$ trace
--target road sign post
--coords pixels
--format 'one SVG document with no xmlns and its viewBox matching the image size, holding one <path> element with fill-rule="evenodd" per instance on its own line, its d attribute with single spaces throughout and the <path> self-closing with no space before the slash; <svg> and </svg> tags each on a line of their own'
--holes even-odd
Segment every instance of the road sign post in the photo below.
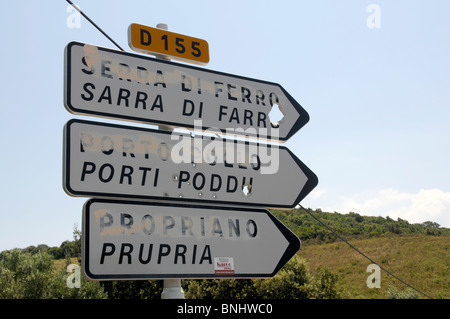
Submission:
<svg viewBox="0 0 450 319">
<path fill-rule="evenodd" d="M 69 43 L 65 49 L 64 106 L 72 113 L 159 125 L 157 130 L 79 120 L 69 120 L 64 129 L 63 187 L 69 195 L 95 197 L 85 204 L 83 212 L 83 271 L 90 280 L 164 279 L 163 298 L 184 298 L 180 278 L 265 278 L 274 276 L 300 248 L 300 239 L 264 208 L 293 208 L 318 184 L 317 176 L 288 149 L 277 144 L 266 144 L 237 140 L 222 139 L 221 135 L 257 138 L 275 142 L 285 142 L 309 121 L 309 115 L 280 84 L 170 62 L 175 59 L 204 65 L 209 62 L 209 46 L 204 40 L 170 32 L 161 24 L 156 28 L 131 23 L 128 32 L 129 45 L 135 51 L 155 55 L 157 59 L 76 42 Z M 213 134 L 197 135 L 173 132 L 174 126 Z M 271 115 L 276 107 L 283 114 L 280 120 Z"/>
<path fill-rule="evenodd" d="M 163 282 L 163 290 L 161 294 L 161 299 L 184 299 L 185 295 L 181 285 L 181 279 L 164 279 Z M 158 129 L 173 132 L 173 126 L 162 125 L 158 125 Z M 170 61 L 170 57 L 164 54 L 155 54 L 156 58 L 158 59 Z M 157 28 L 164 30 L 168 30 L 168 25 L 164 23 L 157 24 Z M 129 31 L 129 35 L 128 39 L 131 47 L 132 46 L 130 33 L 131 25 Z M 144 51 L 146 53 L 152 53 L 148 52 Z"/>
<path fill-rule="evenodd" d="M 93 280 L 173 279 L 180 278 L 266 278 L 274 276 L 278 271 L 300 248 L 300 239 L 265 209 L 247 208 L 222 208 L 215 206 L 184 205 L 164 202 L 145 203 L 92 199 L 85 204 L 83 215 L 83 269 L 87 277 Z"/>
</svg>

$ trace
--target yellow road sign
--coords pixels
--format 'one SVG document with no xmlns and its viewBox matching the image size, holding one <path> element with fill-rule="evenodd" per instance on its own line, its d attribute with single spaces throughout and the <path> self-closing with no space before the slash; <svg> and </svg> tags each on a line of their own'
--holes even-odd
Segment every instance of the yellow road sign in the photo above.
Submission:
<svg viewBox="0 0 450 319">
<path fill-rule="evenodd" d="M 183 35 L 165 30 L 132 23 L 128 29 L 128 40 L 130 48 L 135 51 L 148 54 L 157 55 L 165 55 L 180 60 L 203 65 L 207 64 L 209 61 L 209 47 L 207 41 L 200 39 Z"/>
</svg>

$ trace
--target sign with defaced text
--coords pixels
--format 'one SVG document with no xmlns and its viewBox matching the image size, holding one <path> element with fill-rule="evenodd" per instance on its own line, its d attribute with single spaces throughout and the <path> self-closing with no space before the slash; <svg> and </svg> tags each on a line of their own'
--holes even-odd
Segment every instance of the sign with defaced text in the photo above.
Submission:
<svg viewBox="0 0 450 319">
<path fill-rule="evenodd" d="M 309 115 L 291 95 L 280 84 L 215 71 L 110 49 L 77 42 L 70 42 L 65 49 L 64 104 L 68 111 L 73 113 L 134 121 L 146 123 L 195 129 L 194 120 L 202 120 L 201 130 L 219 129 L 222 134 L 254 137 L 285 142 L 309 121 Z"/>
<path fill-rule="evenodd" d="M 83 220 L 82 269 L 88 278 L 94 280 L 197 278 L 226 278 L 273 277 L 282 267 L 300 248 L 300 239 L 265 209 L 222 208 L 215 206 L 200 206 L 169 203 L 144 203 L 91 199 L 84 205 Z"/>
<path fill-rule="evenodd" d="M 80 120 L 71 120 L 65 125 L 64 134 L 63 184 L 66 193 L 75 196 L 148 199 L 225 204 L 234 204 L 272 208 L 293 208 L 318 184 L 317 176 L 291 152 L 284 147 L 211 137 L 133 127 Z"/>
</svg>

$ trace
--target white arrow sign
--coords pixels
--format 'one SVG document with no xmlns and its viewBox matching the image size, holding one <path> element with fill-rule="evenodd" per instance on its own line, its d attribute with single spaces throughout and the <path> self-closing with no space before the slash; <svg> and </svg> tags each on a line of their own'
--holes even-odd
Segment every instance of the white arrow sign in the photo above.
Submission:
<svg viewBox="0 0 450 319">
<path fill-rule="evenodd" d="M 65 55 L 64 103 L 68 111 L 77 114 L 82 114 L 187 128 L 194 129 L 194 119 L 202 120 L 202 129 L 218 128 L 225 134 L 255 137 L 280 141 L 285 141 L 309 121 L 309 114 L 278 84 L 224 73 L 128 53 L 76 42 L 71 42 L 66 46 Z M 278 107 L 281 119 L 273 115 Z"/>
<path fill-rule="evenodd" d="M 88 279 L 97 280 L 192 278 L 226 278 L 273 277 L 281 268 L 300 248 L 300 239 L 265 209 L 243 209 L 185 205 L 162 203 L 145 203 L 110 201 L 95 199 L 85 203 L 83 218 L 83 270 Z"/>
<path fill-rule="evenodd" d="M 317 176 L 291 152 L 287 148 L 218 138 L 195 136 L 186 134 L 79 120 L 71 120 L 65 125 L 63 172 L 64 170 L 64 188 L 69 195 L 77 196 L 150 199 L 231 204 L 277 208 L 293 208 L 318 184 Z"/>
</svg>

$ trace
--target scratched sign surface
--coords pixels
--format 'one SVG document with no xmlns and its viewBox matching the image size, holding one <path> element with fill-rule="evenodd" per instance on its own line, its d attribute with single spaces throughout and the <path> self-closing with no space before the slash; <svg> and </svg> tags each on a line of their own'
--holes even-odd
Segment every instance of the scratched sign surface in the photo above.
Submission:
<svg viewBox="0 0 450 319">
<path fill-rule="evenodd" d="M 294 208 L 318 183 L 317 176 L 291 152 L 287 148 L 218 138 L 193 136 L 187 134 L 79 120 L 71 120 L 65 125 L 64 134 L 63 186 L 68 195 L 78 196 L 169 200 L 176 201 L 221 203 L 280 208 Z"/>
<path fill-rule="evenodd" d="M 171 278 L 226 278 L 271 277 L 300 249 L 300 239 L 266 210 L 250 208 L 246 209 L 226 208 L 159 203 L 142 203 L 91 199 L 84 205 L 83 220 L 83 270 L 88 278 L 95 280 Z"/>
<path fill-rule="evenodd" d="M 65 49 L 64 102 L 68 111 L 77 114 L 123 119 L 133 121 L 195 129 L 194 120 L 201 120 L 200 129 L 218 128 L 224 134 L 256 137 L 284 142 L 309 121 L 309 114 L 278 84 L 171 62 L 71 41 Z M 279 109 L 283 115 L 273 116 L 275 109 Z"/>
</svg>

